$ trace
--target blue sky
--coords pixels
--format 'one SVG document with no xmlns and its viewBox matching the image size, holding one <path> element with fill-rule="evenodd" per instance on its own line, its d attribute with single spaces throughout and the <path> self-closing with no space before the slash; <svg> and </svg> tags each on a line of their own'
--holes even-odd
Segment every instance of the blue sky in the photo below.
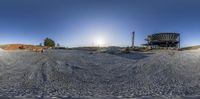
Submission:
<svg viewBox="0 0 200 99">
<path fill-rule="evenodd" d="M 121 46 L 127 46 L 131 45 L 131 32 L 134 31 L 136 32 L 136 45 L 139 45 L 145 43 L 144 38 L 149 34 L 160 32 L 177 32 L 181 33 L 181 46 L 200 45 L 200 27 L 200 1 L 198 0 L 0 0 L 0 44 L 17 43 L 34 44 L 38 44 L 42 42 L 45 37 L 49 37 L 53 39 L 57 42 L 64 46 L 72 47 L 79 46 L 88 46 L 95 45 L 96 39 L 99 38 L 103 39 L 106 45 Z"/>
</svg>

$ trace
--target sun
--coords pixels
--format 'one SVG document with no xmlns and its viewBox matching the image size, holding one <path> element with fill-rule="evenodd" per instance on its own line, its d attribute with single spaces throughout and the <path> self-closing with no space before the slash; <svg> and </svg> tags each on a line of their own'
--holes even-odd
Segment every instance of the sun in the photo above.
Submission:
<svg viewBox="0 0 200 99">
<path fill-rule="evenodd" d="M 101 37 L 97 37 L 95 40 L 95 46 L 101 47 L 105 46 L 105 40 Z"/>
</svg>

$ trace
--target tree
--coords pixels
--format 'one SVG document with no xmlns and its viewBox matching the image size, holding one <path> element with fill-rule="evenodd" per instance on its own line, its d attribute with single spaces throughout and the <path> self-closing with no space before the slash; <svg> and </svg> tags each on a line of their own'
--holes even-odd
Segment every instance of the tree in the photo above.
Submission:
<svg viewBox="0 0 200 99">
<path fill-rule="evenodd" d="M 45 38 L 44 42 L 44 46 L 55 47 L 55 41 L 49 38 Z"/>
</svg>

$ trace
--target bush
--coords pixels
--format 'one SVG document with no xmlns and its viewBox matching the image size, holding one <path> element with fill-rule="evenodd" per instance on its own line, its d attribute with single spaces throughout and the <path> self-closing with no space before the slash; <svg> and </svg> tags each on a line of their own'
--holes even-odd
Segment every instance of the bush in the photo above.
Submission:
<svg viewBox="0 0 200 99">
<path fill-rule="evenodd" d="M 53 40 L 49 38 L 45 38 L 44 42 L 44 46 L 55 47 L 55 41 L 53 41 Z"/>
<path fill-rule="evenodd" d="M 25 49 L 23 45 L 22 45 L 18 47 L 20 48 L 18 49 Z"/>
<path fill-rule="evenodd" d="M 130 48 L 128 47 L 127 46 L 123 52 L 124 53 L 130 53 Z"/>
</svg>

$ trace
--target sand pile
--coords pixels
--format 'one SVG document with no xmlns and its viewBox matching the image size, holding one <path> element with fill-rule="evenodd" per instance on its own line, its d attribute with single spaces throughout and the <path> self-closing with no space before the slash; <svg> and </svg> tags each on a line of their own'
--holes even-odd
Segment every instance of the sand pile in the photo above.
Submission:
<svg viewBox="0 0 200 99">
<path fill-rule="evenodd" d="M 127 97 L 150 96 L 173 96 L 196 95 L 200 95 L 200 65 L 200 53 L 196 53 L 187 51 L 154 51 L 146 53 L 137 53 L 118 55 L 120 54 L 94 53 L 89 52 L 91 51 L 71 50 L 53 50 L 49 51 L 45 51 L 42 55 L 41 53 L 27 52 L 21 52 L 1 53 L 0 62 L 0 95 L 13 96 L 35 95 L 44 96 L 98 96 L 118 96 Z"/>
</svg>

